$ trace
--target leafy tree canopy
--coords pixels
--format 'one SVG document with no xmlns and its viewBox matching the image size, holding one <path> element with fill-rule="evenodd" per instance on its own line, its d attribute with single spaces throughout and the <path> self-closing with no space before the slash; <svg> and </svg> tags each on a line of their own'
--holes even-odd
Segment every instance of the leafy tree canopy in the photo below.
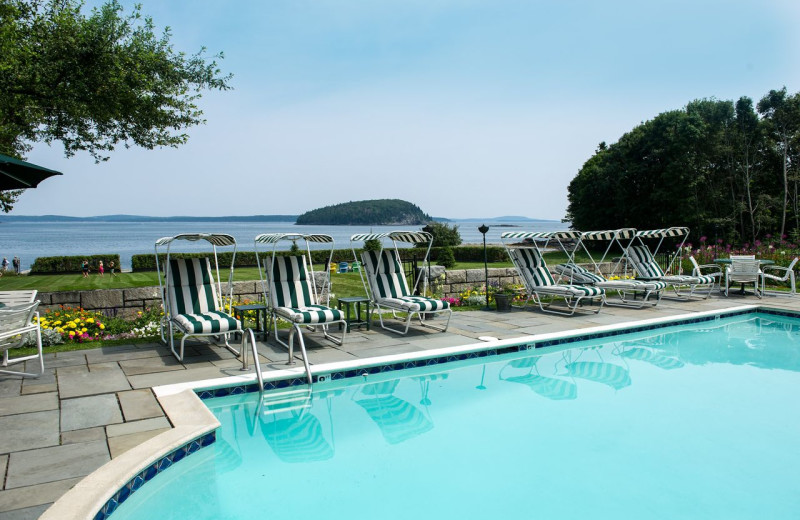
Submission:
<svg viewBox="0 0 800 520">
<path fill-rule="evenodd" d="M 192 55 L 174 51 L 169 28 L 157 36 L 152 18 L 142 15 L 139 5 L 126 15 L 117 0 L 111 0 L 85 15 L 79 0 L 0 0 L 0 153 L 21 157 L 37 142 L 61 141 L 67 157 L 84 150 L 99 161 L 108 159 L 108 155 L 118 144 L 139 146 L 149 149 L 162 146 L 176 147 L 187 141 L 186 128 L 205 122 L 196 103 L 204 89 L 229 90 L 230 75 L 221 75 L 216 62 L 222 55 L 206 58 L 204 48 Z M 17 193 L 1 192 L 0 208 L 9 212 Z"/>
<path fill-rule="evenodd" d="M 462 239 L 458 230 L 458 225 L 449 225 L 446 223 L 433 221 L 426 225 L 422 230 L 430 233 L 433 237 L 433 245 L 437 247 L 454 247 L 459 245 L 462 243 Z M 427 247 L 427 243 L 423 244 L 418 244 L 419 247 Z"/>
<path fill-rule="evenodd" d="M 800 94 L 788 95 L 784 89 L 768 93 L 755 108 L 751 98 L 743 97 L 734 102 L 709 99 L 693 100 L 682 109 L 664 112 L 632 129 L 613 144 L 602 143 L 570 183 L 568 191 L 569 204 L 567 217 L 576 230 L 630 228 L 646 229 L 680 225 L 689 226 L 695 235 L 721 238 L 753 240 L 766 234 L 800 233 Z"/>
</svg>

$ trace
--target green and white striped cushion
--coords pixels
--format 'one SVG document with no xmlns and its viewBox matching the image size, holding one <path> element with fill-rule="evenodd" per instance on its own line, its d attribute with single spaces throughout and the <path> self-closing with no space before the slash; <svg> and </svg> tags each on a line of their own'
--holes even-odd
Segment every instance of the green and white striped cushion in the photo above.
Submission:
<svg viewBox="0 0 800 520">
<path fill-rule="evenodd" d="M 192 258 L 188 259 L 170 259 L 167 284 L 170 298 L 170 311 L 172 315 L 185 314 L 202 314 L 218 310 L 217 295 L 209 260 L 208 258 Z"/>
<path fill-rule="evenodd" d="M 222 333 L 237 330 L 241 330 L 240 322 L 231 316 L 223 312 L 215 311 L 209 311 L 208 313 L 198 314 L 182 314 L 174 315 L 173 320 L 187 333 Z"/>
<path fill-rule="evenodd" d="M 715 275 L 702 275 L 700 276 L 692 276 L 696 280 L 692 283 L 699 285 L 712 284 L 716 283 Z"/>
<path fill-rule="evenodd" d="M 385 249 L 379 253 L 374 251 L 363 252 L 362 258 L 366 271 L 374 283 L 373 284 L 378 299 L 393 298 L 398 298 L 410 296 L 410 291 L 399 259 L 395 250 L 391 249 Z"/>
<path fill-rule="evenodd" d="M 559 264 L 554 267 L 558 273 L 569 279 L 573 282 L 583 284 L 593 284 L 607 281 L 604 277 L 590 271 L 585 267 L 574 264 Z"/>
<path fill-rule="evenodd" d="M 562 284 L 558 285 L 537 287 L 536 292 L 540 294 L 559 296 L 566 296 L 575 298 L 580 297 L 590 297 L 588 298 L 598 297 L 605 294 L 605 289 L 593 286 L 571 285 Z"/>
<path fill-rule="evenodd" d="M 403 309 L 410 312 L 435 312 L 449 308 L 449 303 L 441 300 L 433 299 L 420 296 L 406 296 L 398 298 L 383 298 L 379 299 L 379 303 Z"/>
<path fill-rule="evenodd" d="M 310 305 L 296 308 L 284 307 L 279 307 L 275 308 L 275 313 L 287 320 L 296 323 L 309 324 L 326 323 L 340 321 L 344 318 L 342 311 L 324 306 L 320 305 Z"/>
<path fill-rule="evenodd" d="M 572 297 L 598 297 L 605 294 L 605 289 L 591 286 L 556 284 L 540 252 L 534 248 L 520 248 L 515 250 L 511 250 L 516 260 L 515 262 L 522 274 L 534 288 L 537 293 L 557 296 Z"/>
<path fill-rule="evenodd" d="M 343 312 L 317 303 L 314 296 L 310 273 L 307 268 L 306 256 L 301 255 L 275 257 L 271 270 L 270 287 L 270 298 L 276 314 L 285 319 L 294 323 L 313 324 L 339 321 L 343 320 Z"/>
<path fill-rule="evenodd" d="M 555 282 L 538 250 L 534 248 L 520 248 L 513 251 L 517 259 L 517 263 L 521 266 L 524 274 L 527 278 L 534 286 L 538 287 L 555 286 Z"/>
<path fill-rule="evenodd" d="M 314 298 L 314 294 L 307 268 L 306 257 L 299 254 L 299 256 L 276 256 L 271 269 L 270 284 L 270 297 L 272 306 L 276 308 L 281 307 L 293 308 L 308 307 L 317 303 Z"/>
<path fill-rule="evenodd" d="M 636 270 L 641 278 L 657 278 L 664 277 L 665 273 L 655 260 L 647 246 L 633 246 L 628 249 L 628 255 L 633 263 Z"/>
<path fill-rule="evenodd" d="M 193 258 L 191 259 L 170 259 L 167 285 L 169 293 L 170 311 L 173 321 L 187 333 L 221 333 L 234 330 L 241 330 L 240 322 L 228 314 L 218 310 L 216 286 L 211 271 L 210 263 L 208 258 Z"/>
</svg>

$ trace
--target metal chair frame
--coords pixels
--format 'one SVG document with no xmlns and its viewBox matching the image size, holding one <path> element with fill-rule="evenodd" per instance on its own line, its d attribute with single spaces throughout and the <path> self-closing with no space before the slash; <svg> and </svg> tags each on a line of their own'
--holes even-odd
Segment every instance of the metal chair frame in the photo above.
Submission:
<svg viewBox="0 0 800 520">
<path fill-rule="evenodd" d="M 171 297 L 168 288 L 170 274 L 170 259 L 172 252 L 172 244 L 176 241 L 186 241 L 190 242 L 205 241 L 212 246 L 216 276 L 218 307 L 224 309 L 224 298 L 221 288 L 220 272 L 217 251 L 217 246 L 233 246 L 233 252 L 228 278 L 227 293 L 228 302 L 232 305 L 233 299 L 233 278 L 236 250 L 236 242 L 233 236 L 227 234 L 213 233 L 197 233 L 193 234 L 181 234 L 171 237 L 163 237 L 155 242 L 155 254 L 159 285 L 159 291 L 161 295 L 164 314 L 160 329 L 162 343 L 167 344 L 165 331 L 169 331 L 169 345 L 172 352 L 179 361 L 183 361 L 185 342 L 189 337 L 196 337 L 211 336 L 224 338 L 224 347 L 238 357 L 241 352 L 229 344 L 229 335 L 236 333 L 240 333 L 244 343 L 244 334 L 240 323 L 238 329 L 221 332 L 200 333 L 187 331 L 177 323 L 172 315 Z M 164 267 L 163 278 L 159 258 L 159 247 L 166 246 L 166 259 Z M 176 330 L 183 333 L 180 342 L 179 350 L 175 350 L 175 336 Z"/>
<path fill-rule="evenodd" d="M 269 289 L 273 282 L 272 277 L 272 268 L 276 258 L 279 243 L 289 241 L 296 245 L 297 241 L 305 241 L 305 256 L 308 263 L 312 290 L 311 295 L 314 303 L 318 304 L 319 298 L 310 247 L 310 243 L 321 244 L 329 244 L 329 252 L 326 264 L 329 268 L 326 274 L 323 286 L 319 292 L 327 296 L 323 305 L 329 307 L 331 283 L 330 271 L 334 245 L 334 241 L 331 236 L 323 234 L 273 233 L 257 235 L 254 242 L 258 269 L 262 286 L 262 291 L 269 310 L 269 318 L 273 324 L 267 328 L 273 328 L 275 340 L 281 345 L 288 349 L 288 365 L 294 364 L 293 350 L 295 335 L 298 339 L 298 343 L 302 354 L 306 372 L 310 372 L 305 343 L 301 327 L 305 326 L 309 330 L 313 332 L 319 325 L 325 338 L 340 346 L 343 345 L 346 337 L 347 327 L 344 319 L 309 325 L 301 323 L 291 322 L 291 329 L 286 341 L 281 339 L 278 332 L 278 316 L 274 310 L 280 306 L 276 296 Z M 272 250 L 269 264 L 264 263 L 263 268 L 259 252 L 259 245 L 272 244 Z M 330 325 L 337 324 L 343 325 L 342 336 L 338 338 L 330 334 L 328 330 Z"/>
<path fill-rule="evenodd" d="M 428 244 L 422 263 L 423 267 L 429 264 L 429 257 L 433 239 L 432 234 L 422 231 L 392 231 L 378 234 L 369 233 L 352 235 L 350 239 L 351 247 L 355 261 L 360 263 L 359 274 L 365 291 L 377 311 L 381 328 L 403 335 L 408 333 L 413 315 L 417 315 L 420 326 L 443 332 L 447 332 L 452 314 L 452 310 L 448 304 L 444 309 L 425 311 L 411 311 L 406 308 L 386 302 L 380 302 L 378 288 L 374 286 L 376 273 L 369 272 L 369 263 L 359 258 L 355 248 L 355 242 L 365 242 L 369 240 L 380 240 L 381 246 L 378 254 L 381 255 L 385 249 L 393 249 L 396 256 L 400 259 L 398 243 L 406 243 L 411 244 L 424 243 Z M 404 320 L 397 313 L 406 313 L 402 330 L 390 327 L 384 323 L 383 314 L 384 309 L 391 310 L 393 319 Z M 447 313 L 447 321 L 443 327 L 430 324 L 425 319 L 425 314 L 438 314 Z M 417 292 L 421 279 L 426 277 L 419 276 L 410 290 L 412 294 Z M 424 295 L 427 289 L 427 278 L 422 289 Z"/>
</svg>

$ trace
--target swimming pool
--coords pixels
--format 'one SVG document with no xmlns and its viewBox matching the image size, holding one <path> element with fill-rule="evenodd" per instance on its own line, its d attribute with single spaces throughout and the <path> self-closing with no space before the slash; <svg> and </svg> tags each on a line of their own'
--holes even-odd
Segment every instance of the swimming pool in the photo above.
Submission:
<svg viewBox="0 0 800 520">
<path fill-rule="evenodd" d="M 248 518 L 438 518 L 794 518 L 800 508 L 800 452 L 795 446 L 800 424 L 793 401 L 800 388 L 800 320 L 775 315 L 747 314 L 689 325 L 682 325 L 498 356 L 316 384 L 307 409 L 301 400 L 260 408 L 257 392 L 204 401 L 222 423 L 215 442 L 153 478 L 113 513 L 113 520 L 161 518 L 221 519 Z"/>
</svg>

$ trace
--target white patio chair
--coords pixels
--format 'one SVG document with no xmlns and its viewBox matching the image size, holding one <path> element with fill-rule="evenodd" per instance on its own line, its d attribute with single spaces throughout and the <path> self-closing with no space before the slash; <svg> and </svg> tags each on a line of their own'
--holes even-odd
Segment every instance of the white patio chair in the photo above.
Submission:
<svg viewBox="0 0 800 520">
<path fill-rule="evenodd" d="M 0 307 L 0 348 L 3 352 L 2 368 L 15 364 L 38 358 L 38 373 L 6 370 L 0 370 L 0 374 L 18 375 L 24 377 L 40 377 L 44 371 L 41 335 L 37 309 L 40 302 L 36 301 L 31 303 L 25 303 Z M 21 347 L 29 333 L 33 333 L 36 338 L 37 354 L 13 358 L 9 358 L 9 349 Z"/>
<path fill-rule="evenodd" d="M 760 264 L 759 260 L 738 258 L 732 257 L 730 266 L 727 267 L 725 277 L 725 292 L 726 298 L 729 294 L 729 288 L 731 283 L 739 283 L 743 286 L 747 283 L 754 283 L 754 291 L 757 297 L 761 299 L 762 295 L 759 291 L 759 285 L 762 281 L 762 273 L 760 268 Z"/>
<path fill-rule="evenodd" d="M 696 277 L 708 276 L 712 277 L 718 286 L 721 282 L 723 275 L 723 267 L 719 264 L 706 264 L 700 265 L 694 257 L 690 255 L 689 258 L 693 268 L 692 275 Z"/>
<path fill-rule="evenodd" d="M 792 296 L 796 295 L 796 289 L 794 268 L 800 258 L 795 257 L 788 267 L 784 267 L 773 265 L 762 266 L 762 294 L 767 294 L 765 285 L 767 280 L 777 283 L 789 283 L 789 292 L 777 291 L 770 291 L 769 294 L 778 295 L 784 295 L 788 294 Z M 771 273 L 767 271 L 775 271 L 775 273 Z"/>
</svg>

